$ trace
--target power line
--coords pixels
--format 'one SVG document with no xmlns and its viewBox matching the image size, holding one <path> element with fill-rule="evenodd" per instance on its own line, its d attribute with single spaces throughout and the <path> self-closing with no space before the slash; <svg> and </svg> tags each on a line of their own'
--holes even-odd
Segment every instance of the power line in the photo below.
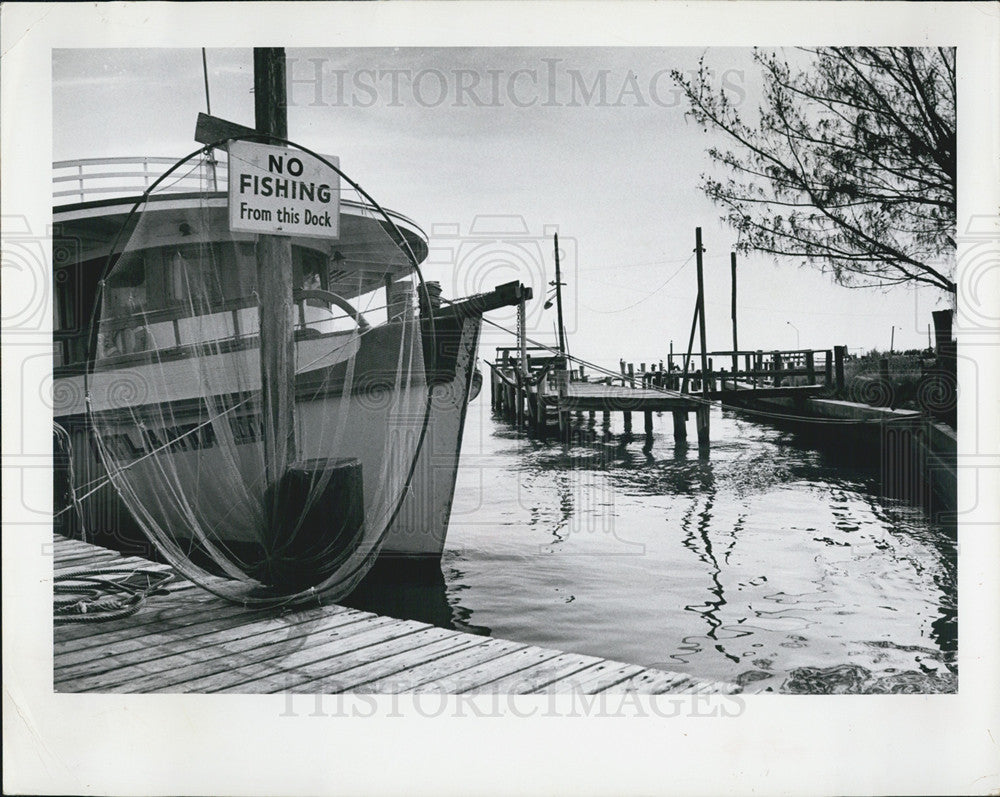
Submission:
<svg viewBox="0 0 1000 797">
<path fill-rule="evenodd" d="M 606 311 L 593 308 L 594 312 L 605 314 L 614 314 L 627 311 L 635 307 L 644 302 L 656 294 L 674 279 L 691 261 L 694 257 L 693 254 L 684 261 L 680 267 L 676 270 L 660 285 L 641 299 L 625 307 Z"/>
</svg>

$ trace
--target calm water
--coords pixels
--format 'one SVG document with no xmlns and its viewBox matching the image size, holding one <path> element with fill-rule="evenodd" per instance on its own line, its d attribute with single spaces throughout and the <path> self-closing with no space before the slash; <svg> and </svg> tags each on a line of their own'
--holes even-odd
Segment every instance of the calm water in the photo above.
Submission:
<svg viewBox="0 0 1000 797">
<path fill-rule="evenodd" d="M 527 643 L 686 672 L 699 677 L 740 682 L 752 691 L 809 692 L 955 691 L 956 687 L 956 551 L 953 531 L 933 523 L 922 510 L 882 497 L 877 463 L 847 462 L 803 444 L 794 434 L 713 409 L 711 451 L 700 456 L 697 445 L 674 449 L 670 415 L 656 416 L 652 454 L 644 454 L 642 436 L 624 446 L 619 441 L 621 416 L 613 417 L 610 440 L 598 428 L 573 445 L 531 439 L 491 415 L 486 391 L 470 407 L 448 543 L 442 565 L 445 610 L 453 626 Z"/>
</svg>

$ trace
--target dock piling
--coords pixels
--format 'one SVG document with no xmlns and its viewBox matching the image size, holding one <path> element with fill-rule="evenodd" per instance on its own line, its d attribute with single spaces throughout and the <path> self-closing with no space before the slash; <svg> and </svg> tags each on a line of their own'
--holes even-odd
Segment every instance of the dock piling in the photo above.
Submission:
<svg viewBox="0 0 1000 797">
<path fill-rule="evenodd" d="M 687 438 L 686 425 L 688 412 L 677 410 L 672 412 L 673 420 L 673 430 L 675 443 L 685 442 Z"/>
<path fill-rule="evenodd" d="M 834 350 L 835 362 L 835 372 L 836 386 L 838 391 L 842 392 L 845 387 L 845 379 L 844 362 L 847 350 L 847 346 L 835 346 Z"/>
<path fill-rule="evenodd" d="M 696 419 L 697 433 L 699 446 L 706 447 L 710 445 L 710 408 L 707 403 L 696 410 Z"/>
</svg>

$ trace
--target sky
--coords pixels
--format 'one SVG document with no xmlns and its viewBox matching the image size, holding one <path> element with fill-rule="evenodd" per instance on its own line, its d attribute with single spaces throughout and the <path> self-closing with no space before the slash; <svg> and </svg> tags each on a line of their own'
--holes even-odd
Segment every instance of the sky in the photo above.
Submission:
<svg viewBox="0 0 1000 797">
<path fill-rule="evenodd" d="M 383 204 L 415 220 L 431 237 L 424 278 L 441 281 L 446 296 L 457 297 L 519 278 L 536 294 L 528 313 L 529 335 L 545 343 L 554 343 L 555 310 L 542 311 L 547 283 L 554 279 L 553 232 L 559 232 L 566 326 L 572 354 L 617 369 L 618 360 L 650 363 L 686 348 L 697 288 L 693 254 L 696 226 L 703 229 L 707 346 L 713 351 L 732 348 L 730 253 L 737 239 L 699 187 L 701 174 L 716 172 L 705 150 L 726 141 L 685 117 L 686 105 L 669 75 L 670 69 L 693 70 L 703 56 L 715 81 L 746 114 L 755 115 L 761 88 L 748 48 L 403 48 L 289 49 L 289 139 L 318 151 L 339 156 L 342 169 Z M 135 155 L 183 156 L 198 148 L 193 136 L 197 113 L 207 109 L 200 49 L 53 50 L 53 159 Z M 839 287 L 816 269 L 762 255 L 738 256 L 738 321 L 740 349 L 830 348 L 843 344 L 855 351 L 926 347 L 931 311 L 948 306 L 946 296 L 932 289 L 859 290 Z M 253 125 L 252 52 L 248 49 L 207 49 L 210 111 L 232 121 Z M 512 342 L 507 334 L 486 325 L 480 355 Z M 497 311 L 488 317 L 513 330 L 512 311 Z"/>
</svg>

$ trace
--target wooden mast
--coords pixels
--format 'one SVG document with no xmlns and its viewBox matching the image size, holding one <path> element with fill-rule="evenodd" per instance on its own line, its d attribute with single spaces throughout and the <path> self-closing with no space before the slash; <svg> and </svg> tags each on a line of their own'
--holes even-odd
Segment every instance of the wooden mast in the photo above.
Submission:
<svg viewBox="0 0 1000 797">
<path fill-rule="evenodd" d="M 266 489 L 274 496 L 286 470 L 295 459 L 295 381 L 294 345 L 291 309 L 293 302 L 291 242 L 289 237 L 277 235 L 260 235 L 257 247 L 257 290 L 259 298 L 260 358 Z M 258 131 L 283 139 L 287 138 L 285 59 L 283 48 L 254 48 L 255 125 Z M 272 505 L 270 512 L 281 511 Z"/>
</svg>

